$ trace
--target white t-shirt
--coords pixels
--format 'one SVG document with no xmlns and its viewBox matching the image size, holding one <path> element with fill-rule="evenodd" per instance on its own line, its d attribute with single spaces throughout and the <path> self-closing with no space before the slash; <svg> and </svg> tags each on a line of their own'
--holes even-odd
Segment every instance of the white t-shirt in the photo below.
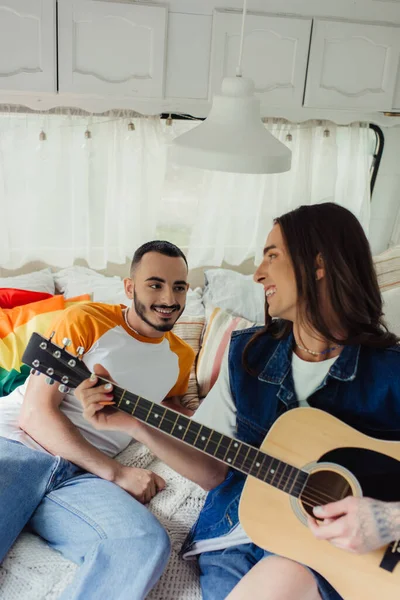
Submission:
<svg viewBox="0 0 400 600">
<path fill-rule="evenodd" d="M 194 360 L 194 350 L 172 332 L 167 332 L 159 338 L 148 338 L 140 335 L 128 328 L 123 317 L 122 306 L 97 303 L 87 303 L 73 306 L 65 310 L 59 320 L 51 327 L 57 332 L 51 341 L 60 346 L 64 337 L 72 341 L 67 350 L 75 355 L 79 346 L 86 348 L 83 361 L 91 372 L 96 363 L 103 365 L 120 387 L 154 402 L 160 403 L 167 397 L 183 395 L 187 389 L 190 371 Z M 124 433 L 113 431 L 100 431 L 95 429 L 83 417 L 82 405 L 72 392 L 66 394 L 60 405 L 61 412 L 77 427 L 84 438 L 97 448 L 109 456 L 113 457 L 127 446 L 132 438 Z M 0 436 L 15 440 L 35 449 L 44 450 L 32 438 L 18 427 L 18 419 L 28 381 L 5 397 L 1 398 L 0 407 Z"/>
<path fill-rule="evenodd" d="M 229 378 L 228 353 L 226 353 L 219 376 L 217 381 L 194 415 L 193 419 L 201 424 L 209 427 L 213 430 L 234 438 L 236 434 L 236 407 L 232 397 Z M 295 390 L 300 406 L 304 407 L 308 406 L 307 399 L 322 383 L 337 357 L 319 362 L 310 362 L 302 360 L 293 352 L 292 357 L 292 373 Z M 219 550 L 242 544 L 251 543 L 251 539 L 247 536 L 240 523 L 231 532 L 223 536 L 197 542 L 190 551 L 184 554 L 184 558 L 188 558 L 197 554 L 204 552 Z"/>
</svg>

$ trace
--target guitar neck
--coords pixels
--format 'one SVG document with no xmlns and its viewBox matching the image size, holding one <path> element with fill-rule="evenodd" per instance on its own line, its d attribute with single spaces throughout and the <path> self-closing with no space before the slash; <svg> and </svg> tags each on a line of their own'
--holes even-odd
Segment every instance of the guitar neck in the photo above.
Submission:
<svg viewBox="0 0 400 600">
<path fill-rule="evenodd" d="M 241 472 L 261 480 L 295 497 L 299 497 L 304 487 L 308 477 L 307 473 L 273 457 L 247 444 L 225 435 L 198 423 L 187 417 L 172 410 L 122 389 L 115 385 L 113 391 L 117 409 L 123 411 L 154 428 L 199 450 L 206 454 L 211 456 Z"/>
</svg>

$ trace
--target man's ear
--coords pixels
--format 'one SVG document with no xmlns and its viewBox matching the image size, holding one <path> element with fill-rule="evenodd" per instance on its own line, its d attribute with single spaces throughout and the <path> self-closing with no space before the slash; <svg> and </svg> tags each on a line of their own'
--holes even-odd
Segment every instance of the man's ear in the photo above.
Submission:
<svg viewBox="0 0 400 600">
<path fill-rule="evenodd" d="M 320 280 L 324 278 L 325 276 L 325 267 L 323 258 L 321 253 L 318 253 L 316 260 L 316 280 Z"/>
<path fill-rule="evenodd" d="M 124 278 L 123 282 L 126 296 L 130 299 L 133 299 L 134 288 L 134 284 L 133 279 L 132 279 L 128 277 L 126 278 Z"/>
</svg>

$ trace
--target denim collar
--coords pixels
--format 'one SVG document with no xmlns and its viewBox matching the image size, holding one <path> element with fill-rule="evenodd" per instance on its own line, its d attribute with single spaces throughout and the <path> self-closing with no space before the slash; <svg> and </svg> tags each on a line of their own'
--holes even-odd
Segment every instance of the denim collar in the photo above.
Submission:
<svg viewBox="0 0 400 600">
<path fill-rule="evenodd" d="M 271 383 L 281 385 L 288 373 L 291 367 L 292 355 L 292 350 L 294 337 L 292 332 L 288 337 L 279 342 L 274 352 L 259 375 L 260 380 Z M 355 379 L 357 371 L 360 349 L 360 345 L 355 346 L 345 346 L 337 359 L 329 371 L 329 375 L 334 378 L 341 381 L 351 381 Z"/>
</svg>

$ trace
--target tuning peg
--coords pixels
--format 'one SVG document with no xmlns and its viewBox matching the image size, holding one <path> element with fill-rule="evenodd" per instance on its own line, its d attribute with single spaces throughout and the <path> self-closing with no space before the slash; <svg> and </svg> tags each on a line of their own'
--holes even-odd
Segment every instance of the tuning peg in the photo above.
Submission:
<svg viewBox="0 0 400 600">
<path fill-rule="evenodd" d="M 54 337 L 55 333 L 55 331 L 52 331 L 49 338 L 48 337 L 48 342 L 51 342 L 53 337 Z"/>
<path fill-rule="evenodd" d="M 64 337 L 62 341 L 63 345 L 63 349 L 67 348 L 71 343 L 71 340 L 69 338 L 65 337 Z"/>
<path fill-rule="evenodd" d="M 79 360 L 81 360 L 83 355 L 85 351 L 84 347 L 80 346 L 77 349 L 77 356 Z"/>
<path fill-rule="evenodd" d="M 50 377 L 46 377 L 45 382 L 49 385 L 53 385 L 55 383 L 54 379 L 53 379 Z"/>
<path fill-rule="evenodd" d="M 59 384 L 58 390 L 62 393 L 68 393 L 70 390 L 71 389 L 67 386 L 63 384 L 61 384 L 60 386 Z"/>
<path fill-rule="evenodd" d="M 35 375 L 35 374 L 39 372 L 35 370 L 37 369 L 31 368 L 30 373 L 31 375 Z"/>
</svg>

